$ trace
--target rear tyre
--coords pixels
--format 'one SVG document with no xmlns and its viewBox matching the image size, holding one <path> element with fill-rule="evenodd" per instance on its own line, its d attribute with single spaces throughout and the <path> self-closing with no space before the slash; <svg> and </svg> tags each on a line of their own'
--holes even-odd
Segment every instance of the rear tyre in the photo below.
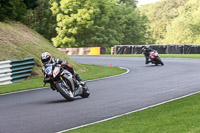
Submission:
<svg viewBox="0 0 200 133">
<path fill-rule="evenodd" d="M 83 94 L 81 96 L 82 98 L 86 98 L 89 97 L 90 93 L 89 89 L 88 89 L 87 85 L 84 85 L 83 88 Z"/>
<path fill-rule="evenodd" d="M 59 81 L 56 85 L 58 91 L 65 99 L 69 101 L 73 101 L 74 100 L 74 96 L 72 92 L 69 87 L 69 86 L 64 85 L 62 82 L 63 81 Z"/>
</svg>

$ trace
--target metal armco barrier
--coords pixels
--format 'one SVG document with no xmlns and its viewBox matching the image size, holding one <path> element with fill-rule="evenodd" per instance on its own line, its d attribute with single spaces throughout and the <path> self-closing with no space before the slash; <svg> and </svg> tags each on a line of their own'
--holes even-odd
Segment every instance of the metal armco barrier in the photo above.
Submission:
<svg viewBox="0 0 200 133">
<path fill-rule="evenodd" d="M 200 45 L 188 45 L 184 44 L 186 45 L 118 45 L 114 46 L 114 54 L 141 54 L 142 52 L 142 46 L 148 46 L 153 49 L 157 51 L 158 51 L 159 54 L 200 54 Z"/>
<path fill-rule="evenodd" d="M 32 57 L 28 57 L 30 58 L 25 58 L 22 60 L 15 60 L 1 61 L 0 64 L 0 85 L 9 84 L 11 83 L 20 81 L 25 79 L 29 76 L 32 71 L 34 64 L 34 58 Z"/>
</svg>

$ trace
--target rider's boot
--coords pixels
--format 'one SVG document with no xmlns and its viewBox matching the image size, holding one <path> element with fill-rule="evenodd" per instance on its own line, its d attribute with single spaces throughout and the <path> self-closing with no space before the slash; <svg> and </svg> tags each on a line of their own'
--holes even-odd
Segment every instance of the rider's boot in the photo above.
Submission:
<svg viewBox="0 0 200 133">
<path fill-rule="evenodd" d="M 75 72 L 75 75 L 74 75 L 76 79 L 77 80 L 78 80 L 80 84 L 84 86 L 86 83 L 82 81 L 81 77 L 77 74 Z"/>
<path fill-rule="evenodd" d="M 145 64 L 148 64 L 149 63 L 149 59 L 147 57 L 146 60 Z"/>
<path fill-rule="evenodd" d="M 76 88 L 78 88 L 80 84 L 78 83 L 80 82 L 75 79 L 73 79 L 75 87 Z"/>
<path fill-rule="evenodd" d="M 50 88 L 54 91 L 57 89 L 52 85 L 50 85 Z"/>
</svg>

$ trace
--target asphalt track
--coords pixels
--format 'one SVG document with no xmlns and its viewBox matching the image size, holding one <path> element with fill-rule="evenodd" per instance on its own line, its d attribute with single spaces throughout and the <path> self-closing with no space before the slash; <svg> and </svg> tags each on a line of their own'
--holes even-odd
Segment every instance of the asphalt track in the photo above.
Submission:
<svg viewBox="0 0 200 133">
<path fill-rule="evenodd" d="M 0 133 L 52 133 L 68 129 L 86 124 L 91 123 L 136 110 L 160 103 L 189 94 L 200 91 L 200 59 L 183 59 L 163 58 L 164 66 L 144 65 L 144 58 L 122 57 L 70 57 L 80 63 L 87 64 L 107 65 L 118 66 L 129 68 L 130 72 L 124 75 L 95 81 L 87 82 L 91 92 L 91 96 L 85 99 L 79 98 L 72 102 L 68 102 L 58 93 L 52 91 L 48 88 L 29 91 L 5 95 L 0 95 Z"/>
</svg>

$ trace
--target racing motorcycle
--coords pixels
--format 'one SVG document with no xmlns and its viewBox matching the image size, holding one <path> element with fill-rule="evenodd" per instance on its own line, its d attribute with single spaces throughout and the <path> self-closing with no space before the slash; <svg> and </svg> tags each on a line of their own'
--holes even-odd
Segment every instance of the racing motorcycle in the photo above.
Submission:
<svg viewBox="0 0 200 133">
<path fill-rule="evenodd" d="M 149 55 L 149 59 L 150 59 L 152 64 L 158 65 L 159 64 L 164 65 L 164 64 L 161 60 L 160 56 L 159 56 L 157 51 L 151 51 Z"/>
<path fill-rule="evenodd" d="M 62 65 L 59 64 L 47 64 L 45 65 L 44 74 L 44 85 L 45 87 L 46 83 L 50 83 L 52 88 L 58 91 L 63 97 L 69 101 L 73 101 L 75 97 L 80 96 L 83 98 L 85 98 L 89 97 L 90 93 L 90 92 L 86 84 L 75 84 L 75 81 L 73 75 L 67 70 L 60 66 Z"/>
</svg>

